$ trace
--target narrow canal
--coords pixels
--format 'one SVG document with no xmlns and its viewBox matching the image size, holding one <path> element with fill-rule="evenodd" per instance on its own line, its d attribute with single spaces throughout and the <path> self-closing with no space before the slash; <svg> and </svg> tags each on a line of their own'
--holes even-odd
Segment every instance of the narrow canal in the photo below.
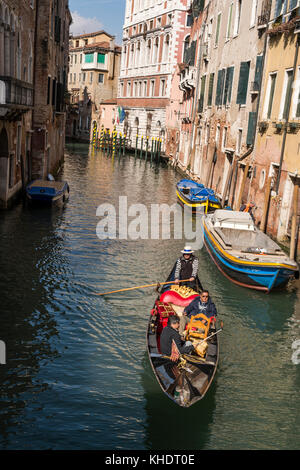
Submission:
<svg viewBox="0 0 300 470">
<path fill-rule="evenodd" d="M 53 210 L 31 209 L 20 204 L 10 211 L 0 213 L 1 299 L 0 339 L 6 343 L 6 365 L 0 365 L 0 449 L 179 449 L 298 449 L 300 444 L 300 354 L 293 347 L 300 338 L 300 286 L 296 282 L 284 290 L 267 295 L 234 286 L 218 272 L 203 248 L 196 253 L 200 259 L 199 274 L 203 285 L 208 288 L 215 302 L 225 327 L 220 337 L 220 362 L 215 381 L 204 399 L 188 409 L 179 408 L 162 393 L 151 370 L 146 353 L 145 333 L 148 317 L 155 295 L 153 288 L 100 297 L 93 293 L 164 280 L 184 244 L 184 240 L 99 240 L 95 230 L 100 219 L 96 214 L 98 205 L 109 202 L 118 208 L 119 196 L 128 196 L 128 204 L 141 203 L 149 207 L 153 203 L 173 204 L 176 200 L 175 183 L 181 177 L 168 167 L 157 167 L 133 157 L 111 159 L 98 153 L 90 154 L 87 145 L 68 145 L 62 177 L 70 184 L 71 196 L 66 208 Z"/>
</svg>

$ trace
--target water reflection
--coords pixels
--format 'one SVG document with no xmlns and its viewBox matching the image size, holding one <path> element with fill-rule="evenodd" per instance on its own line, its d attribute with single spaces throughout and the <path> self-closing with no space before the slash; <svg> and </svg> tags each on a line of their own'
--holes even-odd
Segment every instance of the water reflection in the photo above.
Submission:
<svg viewBox="0 0 300 470">
<path fill-rule="evenodd" d="M 191 407 L 186 409 L 180 407 L 174 403 L 162 392 L 160 387 L 154 377 L 148 358 L 145 353 L 143 360 L 143 370 L 141 377 L 144 390 L 145 404 L 145 409 L 147 416 L 145 427 L 145 448 L 151 450 L 201 450 L 207 448 L 210 438 L 210 427 L 213 421 L 214 410 L 216 406 L 215 401 L 215 395 L 217 384 L 217 379 L 212 385 L 206 395 L 202 400 Z"/>
<path fill-rule="evenodd" d="M 0 337 L 6 344 L 7 357 L 5 366 L 0 366 L 0 411 L 1 417 L 0 432 L 3 438 L 4 446 L 7 441 L 9 429 L 20 424 L 24 411 L 30 402 L 34 402 L 36 394 L 40 393 L 48 388 L 48 384 L 41 379 L 37 377 L 41 367 L 45 362 L 54 360 L 59 353 L 53 340 L 59 335 L 55 316 L 56 312 L 51 309 L 51 298 L 58 284 L 57 272 L 60 272 L 60 281 L 63 282 L 64 274 L 67 270 L 66 260 L 62 254 L 64 239 L 56 234 L 56 228 L 60 225 L 62 218 L 62 211 L 51 211 L 24 209 L 21 205 L 12 211 L 1 215 L 0 227 L 1 235 L 1 269 L 0 276 L 1 298 L 1 316 Z"/>
</svg>

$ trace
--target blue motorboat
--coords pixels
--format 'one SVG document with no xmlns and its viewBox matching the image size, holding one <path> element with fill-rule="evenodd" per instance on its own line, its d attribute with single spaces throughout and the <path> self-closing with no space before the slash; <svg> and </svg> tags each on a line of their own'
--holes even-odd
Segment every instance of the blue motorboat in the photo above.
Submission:
<svg viewBox="0 0 300 470">
<path fill-rule="evenodd" d="M 27 199 L 31 202 L 49 205 L 62 205 L 69 199 L 69 195 L 70 191 L 68 183 L 64 181 L 44 180 L 35 180 L 27 186 L 26 191 Z"/>
<path fill-rule="evenodd" d="M 183 179 L 178 182 L 176 186 L 176 190 L 178 201 L 182 206 L 186 206 L 190 208 L 195 212 L 199 207 L 203 207 L 205 213 L 211 212 L 217 209 L 221 209 L 221 202 L 212 189 L 206 187 L 202 184 L 189 179 Z"/>
</svg>

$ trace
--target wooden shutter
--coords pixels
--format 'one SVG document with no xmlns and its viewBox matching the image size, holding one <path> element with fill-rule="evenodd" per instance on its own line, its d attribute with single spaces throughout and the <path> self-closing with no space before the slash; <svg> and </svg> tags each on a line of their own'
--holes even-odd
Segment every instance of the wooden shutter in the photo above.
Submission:
<svg viewBox="0 0 300 470">
<path fill-rule="evenodd" d="M 232 84 L 234 67 L 230 67 L 226 69 L 226 75 L 225 82 L 224 93 L 223 104 L 225 105 L 228 103 L 230 103 L 231 97 Z"/>
<path fill-rule="evenodd" d="M 206 80 L 206 76 L 202 76 L 201 81 L 201 86 L 200 95 L 198 111 L 200 114 L 203 111 L 204 105 L 205 86 Z"/>
<path fill-rule="evenodd" d="M 241 62 L 240 69 L 239 82 L 238 86 L 237 99 L 236 103 L 239 104 L 246 104 L 247 92 L 249 76 L 250 64 L 250 62 Z"/>
<path fill-rule="evenodd" d="M 214 73 L 211 73 L 210 76 L 209 81 L 208 96 L 208 100 L 207 105 L 210 106 L 212 105 L 213 88 L 214 82 Z"/>
<path fill-rule="evenodd" d="M 217 106 L 221 106 L 222 104 L 223 93 L 224 87 L 225 69 L 223 69 L 218 71 L 218 77 L 216 95 L 216 99 L 215 103 Z"/>
<path fill-rule="evenodd" d="M 254 80 L 255 91 L 259 91 L 260 87 L 261 79 L 262 75 L 263 57 L 262 55 L 258 55 L 256 60 L 256 64 Z"/>
<path fill-rule="evenodd" d="M 253 145 L 254 141 L 256 124 L 256 112 L 249 112 L 248 128 L 246 142 L 247 145 Z"/>
</svg>

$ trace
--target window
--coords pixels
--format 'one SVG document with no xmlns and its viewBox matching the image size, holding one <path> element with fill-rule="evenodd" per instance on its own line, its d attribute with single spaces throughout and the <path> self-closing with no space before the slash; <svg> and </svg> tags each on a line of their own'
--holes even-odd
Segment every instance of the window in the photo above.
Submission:
<svg viewBox="0 0 300 470">
<path fill-rule="evenodd" d="M 154 96 L 155 88 L 155 80 L 151 80 L 150 85 L 150 96 L 154 97 L 152 96 Z"/>
<path fill-rule="evenodd" d="M 239 34 L 240 25 L 241 13 L 242 4 L 242 0 L 237 0 L 236 5 L 235 26 L 234 24 L 234 34 L 235 36 Z"/>
<path fill-rule="evenodd" d="M 18 124 L 17 129 L 17 135 L 16 152 L 17 162 L 20 163 L 21 159 L 21 152 L 22 134 L 22 125 L 20 124 Z"/>
<path fill-rule="evenodd" d="M 92 53 L 88 53 L 90 54 L 85 54 L 85 63 L 93 63 L 94 61 L 94 54 Z"/>
<path fill-rule="evenodd" d="M 276 83 L 277 73 L 271 73 L 269 76 L 266 94 L 266 99 L 265 103 L 264 116 L 268 119 L 270 119 L 272 112 L 273 103 L 275 87 Z"/>
<path fill-rule="evenodd" d="M 143 95 L 146 96 L 147 96 L 147 81 L 144 81 L 144 91 Z"/>
<path fill-rule="evenodd" d="M 104 83 L 104 74 L 100 73 L 99 75 L 98 73 L 98 83 L 102 83 L 100 84 Z"/>
<path fill-rule="evenodd" d="M 206 81 L 206 75 L 205 75 L 201 77 L 200 98 L 199 99 L 198 112 L 201 113 L 203 112 L 204 104 L 205 87 Z"/>
<path fill-rule="evenodd" d="M 300 66 L 298 69 L 298 78 L 295 85 L 294 96 L 293 105 L 292 116 L 298 118 L 300 117 Z"/>
<path fill-rule="evenodd" d="M 292 90 L 293 72 L 293 70 L 287 70 L 285 73 L 285 77 L 283 93 L 281 105 L 281 111 L 280 115 L 282 119 L 288 119 L 289 109 L 290 98 Z"/>
<path fill-rule="evenodd" d="M 258 0 L 252 0 L 252 7 L 251 14 L 250 27 L 254 26 L 256 22 L 257 8 L 257 4 Z"/>
<path fill-rule="evenodd" d="M 90 72 L 90 83 L 93 83 L 93 72 Z"/>
<path fill-rule="evenodd" d="M 193 22 L 193 18 L 191 14 L 187 14 L 186 22 L 186 26 L 189 27 L 191 26 Z"/>
<path fill-rule="evenodd" d="M 130 97 L 131 95 L 131 82 L 127 82 L 127 97 Z"/>
<path fill-rule="evenodd" d="M 51 78 L 52 77 L 48 76 L 47 94 L 47 105 L 51 104 L 50 103 L 50 99 L 51 87 Z"/>
<path fill-rule="evenodd" d="M 231 100 L 232 86 L 233 80 L 234 68 L 233 66 L 226 69 L 226 73 L 224 90 L 223 103 L 225 106 L 229 104 L 230 104 Z"/>
<path fill-rule="evenodd" d="M 208 99 L 207 104 L 208 106 L 212 106 L 213 87 L 214 83 L 214 73 L 211 73 L 209 78 L 208 95 Z"/>
<path fill-rule="evenodd" d="M 166 88 L 166 81 L 165 79 L 161 79 L 160 88 L 160 96 L 165 96 Z"/>
<path fill-rule="evenodd" d="M 226 39 L 228 40 L 230 38 L 231 30 L 232 15 L 233 7 L 233 3 L 231 3 L 229 9 L 228 19 L 227 28 Z"/>
<path fill-rule="evenodd" d="M 218 71 L 218 76 L 216 93 L 216 97 L 215 102 L 216 106 L 222 106 L 223 97 L 224 85 L 225 73 L 225 69 L 222 69 Z"/>
<path fill-rule="evenodd" d="M 82 82 L 84 83 L 86 78 L 86 74 L 85 71 L 82 75 Z"/>
<path fill-rule="evenodd" d="M 240 155 L 241 151 L 242 143 L 242 129 L 240 129 L 239 128 L 238 133 L 236 144 L 236 154 L 239 155 Z"/>
<path fill-rule="evenodd" d="M 120 97 L 123 97 L 124 89 L 124 83 L 122 82 L 120 82 Z"/>
<path fill-rule="evenodd" d="M 170 36 L 168 35 L 166 35 L 164 43 L 164 56 L 163 54 L 164 58 L 164 62 L 167 62 L 168 60 L 169 52 L 170 40 Z"/>
<path fill-rule="evenodd" d="M 105 55 L 106 54 L 98 53 L 97 59 L 97 63 L 100 64 L 105 64 Z"/>
<path fill-rule="evenodd" d="M 222 141 L 222 151 L 224 151 L 226 147 L 227 143 L 227 127 L 225 127 L 223 128 Z"/>
<path fill-rule="evenodd" d="M 221 13 L 219 13 L 217 19 L 216 33 L 215 40 L 215 46 L 217 46 L 219 41 L 220 28 L 221 18 Z"/>
<path fill-rule="evenodd" d="M 247 94 L 249 76 L 250 66 L 250 61 L 248 62 L 241 62 L 240 67 L 240 71 L 238 87 L 237 98 L 236 103 L 242 105 L 246 104 Z"/>
</svg>

